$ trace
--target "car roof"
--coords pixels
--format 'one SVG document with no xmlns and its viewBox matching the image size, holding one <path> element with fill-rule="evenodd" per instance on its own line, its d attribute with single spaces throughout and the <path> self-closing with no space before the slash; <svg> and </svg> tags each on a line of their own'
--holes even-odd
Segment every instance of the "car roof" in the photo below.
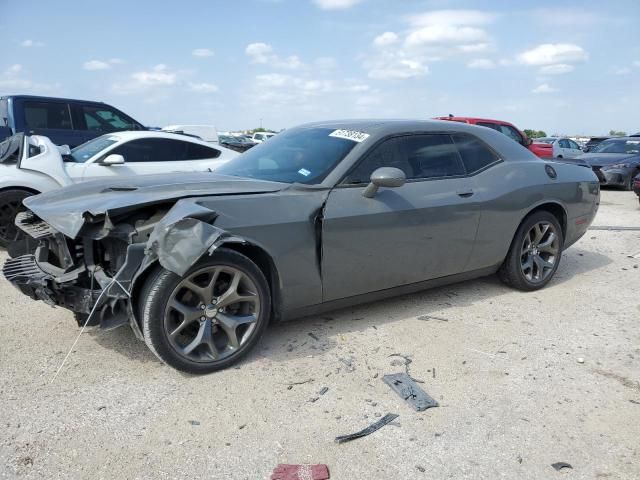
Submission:
<svg viewBox="0 0 640 480">
<path fill-rule="evenodd" d="M 443 120 L 463 122 L 490 122 L 510 125 L 514 125 L 512 123 L 507 121 L 501 120 L 473 117 L 451 116 L 445 117 L 434 117 L 438 120 Z"/>
<path fill-rule="evenodd" d="M 40 96 L 30 95 L 4 95 L 0 97 L 0 99 L 25 99 L 45 101 L 64 102 L 68 102 L 100 104 L 105 104 L 104 102 L 100 101 L 87 100 L 77 99 L 64 98 L 60 97 Z"/>
<path fill-rule="evenodd" d="M 406 132 L 417 131 L 446 131 L 477 132 L 478 127 L 483 129 L 486 127 L 480 127 L 470 124 L 432 119 L 419 120 L 407 119 L 347 119 L 345 120 L 338 120 L 314 122 L 301 125 L 299 128 L 322 128 L 350 130 L 366 133 L 373 135 L 383 135 Z"/>
<path fill-rule="evenodd" d="M 118 138 L 119 141 L 126 141 L 144 138 L 165 138 L 186 141 L 212 147 L 211 143 L 189 135 L 159 131 L 127 131 L 108 133 L 104 135 Z"/>
</svg>

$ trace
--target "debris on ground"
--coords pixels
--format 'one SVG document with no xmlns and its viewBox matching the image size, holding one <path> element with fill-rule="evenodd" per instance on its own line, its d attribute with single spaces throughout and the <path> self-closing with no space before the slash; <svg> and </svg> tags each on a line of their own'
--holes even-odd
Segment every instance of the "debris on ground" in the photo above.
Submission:
<svg viewBox="0 0 640 480">
<path fill-rule="evenodd" d="M 426 471 L 425 468 L 419 465 L 416 465 L 416 468 L 419 472 L 424 473 Z"/>
<path fill-rule="evenodd" d="M 413 361 L 411 356 L 398 353 L 392 353 L 387 357 L 401 357 L 404 361 L 405 371 L 408 376 L 417 383 L 424 383 L 424 381 L 415 378 L 411 375 L 410 370 L 410 365 Z M 402 365 L 392 360 L 392 366 L 397 366 Z"/>
<path fill-rule="evenodd" d="M 577 357 L 577 362 L 581 364 L 584 364 L 585 361 L 584 358 L 580 357 L 578 359 Z"/>
<path fill-rule="evenodd" d="M 563 462 L 557 462 L 551 465 L 556 471 L 559 471 L 566 468 L 570 469 L 574 469 L 573 468 L 569 463 Z"/>
<path fill-rule="evenodd" d="M 290 390 L 294 387 L 293 386 L 306 384 L 309 383 L 313 382 L 315 380 L 314 378 L 310 378 L 310 379 L 300 381 L 290 382 L 287 385 L 287 389 Z"/>
<path fill-rule="evenodd" d="M 193 426 L 199 426 L 200 424 L 200 422 L 195 420 L 189 420 L 189 423 Z"/>
<path fill-rule="evenodd" d="M 319 339 L 314 333 L 310 332 L 309 331 L 308 336 L 310 336 L 313 340 L 318 341 L 319 341 Z"/>
<path fill-rule="evenodd" d="M 328 392 L 329 388 L 325 386 L 325 387 L 322 388 L 318 393 L 319 395 L 323 395 Z"/>
<path fill-rule="evenodd" d="M 425 392 L 416 383 L 410 376 L 404 373 L 397 373 L 383 376 L 383 381 L 393 389 L 399 396 L 413 407 L 417 411 L 423 411 L 430 408 L 439 406 L 438 403 Z"/>
<path fill-rule="evenodd" d="M 430 315 L 422 315 L 415 318 L 419 319 L 418 320 L 425 321 L 432 320 L 430 319 L 446 322 L 448 322 L 448 319 L 436 316 Z"/>
<path fill-rule="evenodd" d="M 323 464 L 309 465 L 303 465 L 279 464 L 273 471 L 270 480 L 326 480 L 330 478 L 328 466 Z"/>
<path fill-rule="evenodd" d="M 346 371 L 350 373 L 355 371 L 355 367 L 353 365 L 353 360 L 352 356 L 347 358 L 339 358 L 339 361 L 343 363 L 346 367 Z"/>
<path fill-rule="evenodd" d="M 366 428 L 358 432 L 346 435 L 336 437 L 335 440 L 336 443 L 343 443 L 359 438 L 369 435 L 399 417 L 397 414 L 389 413 L 379 420 L 372 424 Z"/>
</svg>

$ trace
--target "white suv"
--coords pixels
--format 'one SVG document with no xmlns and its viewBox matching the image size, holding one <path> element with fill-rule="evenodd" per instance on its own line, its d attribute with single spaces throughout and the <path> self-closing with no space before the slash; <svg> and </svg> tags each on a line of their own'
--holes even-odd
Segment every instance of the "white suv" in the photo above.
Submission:
<svg viewBox="0 0 640 480">
<path fill-rule="evenodd" d="M 252 139 L 253 141 L 257 143 L 261 143 L 276 135 L 276 133 L 270 132 L 257 132 L 253 134 Z"/>
</svg>

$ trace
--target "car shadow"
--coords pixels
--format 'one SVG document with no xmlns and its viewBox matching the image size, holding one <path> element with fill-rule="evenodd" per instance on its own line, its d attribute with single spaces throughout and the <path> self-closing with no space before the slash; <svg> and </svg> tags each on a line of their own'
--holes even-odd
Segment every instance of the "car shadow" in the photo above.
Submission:
<svg viewBox="0 0 640 480">
<path fill-rule="evenodd" d="M 333 311 L 279 324 L 270 325 L 260 343 L 235 368 L 241 368 L 254 362 L 268 362 L 279 363 L 313 355 L 324 355 L 338 348 L 341 336 L 378 328 L 383 324 L 412 320 L 418 317 L 432 321 L 449 321 L 446 315 L 447 309 L 473 306 L 477 304 L 499 301 L 499 297 L 514 291 L 500 282 L 496 275 L 477 279 Z M 130 328 L 125 326 L 109 331 L 91 330 L 90 335 L 99 345 L 123 355 L 137 362 L 160 362 L 144 343 L 136 339 Z M 545 289 L 557 288 L 577 276 L 613 263 L 609 257 L 589 250 L 573 247 L 563 255 L 562 262 L 554 278 Z M 197 376 L 182 374 L 188 379 Z"/>
</svg>

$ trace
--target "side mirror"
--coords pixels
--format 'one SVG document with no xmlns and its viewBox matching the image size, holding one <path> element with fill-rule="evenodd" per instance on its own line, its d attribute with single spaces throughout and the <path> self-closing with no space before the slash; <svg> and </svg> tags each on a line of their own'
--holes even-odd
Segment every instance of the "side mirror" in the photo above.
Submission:
<svg viewBox="0 0 640 480">
<path fill-rule="evenodd" d="M 395 188 L 403 186 L 406 181 L 406 175 L 402 170 L 392 167 L 382 167 L 375 170 L 371 175 L 369 184 L 362 193 L 363 196 L 367 198 L 373 198 L 380 187 Z"/>
<path fill-rule="evenodd" d="M 125 160 L 123 156 L 118 154 L 111 154 L 106 157 L 102 160 L 100 161 L 100 165 L 107 166 L 121 165 L 125 164 Z"/>
</svg>

